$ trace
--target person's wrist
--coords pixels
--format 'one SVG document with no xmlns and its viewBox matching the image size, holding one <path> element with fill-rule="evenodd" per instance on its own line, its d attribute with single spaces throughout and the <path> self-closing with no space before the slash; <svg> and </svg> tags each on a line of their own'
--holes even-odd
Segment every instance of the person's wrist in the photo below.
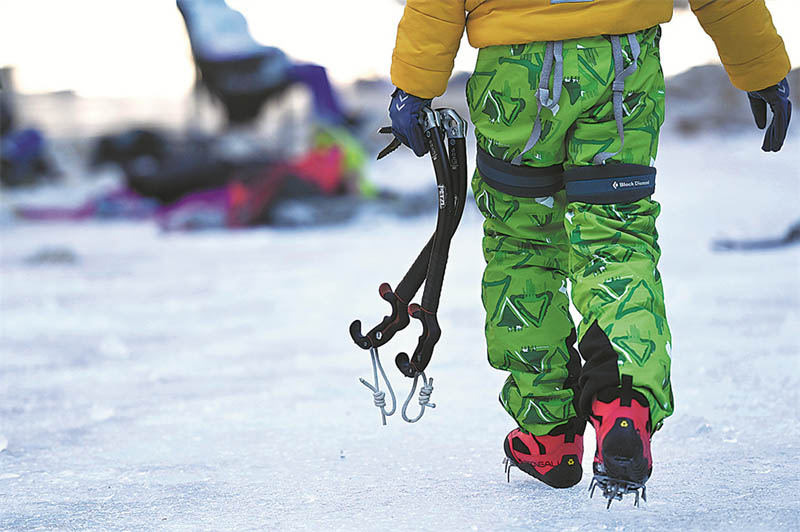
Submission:
<svg viewBox="0 0 800 532">
<path fill-rule="evenodd" d="M 430 99 L 418 96 L 399 87 L 395 86 L 395 91 L 393 92 L 393 96 L 397 93 L 402 93 L 406 95 L 410 96 L 419 100 L 426 100 L 430 101 Z"/>
</svg>

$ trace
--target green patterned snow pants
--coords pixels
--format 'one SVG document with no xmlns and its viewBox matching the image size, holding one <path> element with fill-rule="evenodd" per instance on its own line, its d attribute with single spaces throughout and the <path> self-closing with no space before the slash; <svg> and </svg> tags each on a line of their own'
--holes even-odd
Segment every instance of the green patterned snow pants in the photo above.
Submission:
<svg viewBox="0 0 800 532">
<path fill-rule="evenodd" d="M 674 409 L 670 379 L 670 333 L 665 317 L 663 290 L 657 264 L 660 256 L 655 225 L 661 206 L 649 197 L 629 203 L 601 205 L 568 201 L 564 189 L 550 196 L 530 198 L 506 194 L 488 185 L 477 170 L 471 186 L 484 220 L 483 252 L 487 264 L 482 282 L 482 297 L 486 313 L 485 331 L 490 365 L 510 373 L 500 395 L 501 404 L 523 429 L 540 436 L 571 420 L 585 418 L 593 395 L 601 389 L 620 386 L 623 374 L 632 377 L 632 386 L 649 400 L 652 424 L 656 429 Z M 563 41 L 563 90 L 555 115 L 548 109 L 541 110 L 542 132 L 539 142 L 522 157 L 523 165 L 539 167 L 562 165 L 564 169 L 591 165 L 596 153 L 621 149 L 610 98 L 614 67 L 609 39 L 603 36 Z M 526 146 L 537 112 L 535 94 L 542 68 L 546 43 L 481 48 L 474 73 L 467 86 L 467 97 L 479 147 L 497 159 L 510 161 Z M 656 155 L 659 130 L 664 118 L 664 82 L 658 47 L 660 28 L 656 27 L 635 34 L 642 47 L 637 70 L 624 81 L 624 149 L 607 162 L 653 166 Z M 568 285 L 572 301 L 582 317 L 576 332 L 569 310 Z M 623 53 L 627 63 L 633 55 L 623 38 Z"/>
</svg>

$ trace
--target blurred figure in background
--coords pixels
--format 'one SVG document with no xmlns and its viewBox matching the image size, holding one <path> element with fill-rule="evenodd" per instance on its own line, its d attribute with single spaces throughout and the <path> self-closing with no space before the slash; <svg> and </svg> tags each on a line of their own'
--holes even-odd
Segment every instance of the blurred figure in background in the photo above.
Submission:
<svg viewBox="0 0 800 532">
<path fill-rule="evenodd" d="M 250 122 L 257 116 L 264 103 L 280 94 L 291 85 L 298 84 L 305 86 L 311 92 L 316 119 L 331 125 L 345 125 L 347 118 L 329 81 L 325 68 L 319 65 L 293 63 L 280 48 L 260 45 L 252 36 L 245 18 L 240 12 L 229 7 L 224 0 L 177 0 L 177 4 L 185 22 L 197 71 L 197 82 L 223 103 L 230 125 Z"/>
<path fill-rule="evenodd" d="M 0 80 L 0 181 L 3 186 L 15 186 L 35 183 L 54 174 L 54 170 L 47 153 L 45 138 L 38 129 L 31 127 L 20 127 L 11 91 L 11 77 L 10 70 L 4 68 Z"/>
</svg>

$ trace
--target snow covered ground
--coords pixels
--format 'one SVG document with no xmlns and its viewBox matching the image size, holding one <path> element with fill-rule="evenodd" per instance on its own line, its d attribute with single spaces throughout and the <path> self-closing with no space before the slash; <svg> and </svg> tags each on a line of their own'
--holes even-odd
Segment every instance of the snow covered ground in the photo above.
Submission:
<svg viewBox="0 0 800 532">
<path fill-rule="evenodd" d="M 759 253 L 712 253 L 712 237 L 780 235 L 798 216 L 800 200 L 800 145 L 797 134 L 778 156 L 762 154 L 756 133 L 739 137 L 664 138 L 660 155 L 657 199 L 664 205 L 660 229 L 668 310 L 674 337 L 674 385 L 678 410 L 652 442 L 656 468 L 648 486 L 649 502 L 636 509 L 628 499 L 606 511 L 603 498 L 588 499 L 589 474 L 575 489 L 552 490 L 514 469 L 508 484 L 503 473 L 501 440 L 512 425 L 495 398 L 505 375 L 485 363 L 480 299 L 480 214 L 470 205 L 454 243 L 440 311 L 443 336 L 430 367 L 437 406 L 414 426 L 393 417 L 383 428 L 369 392 L 356 379 L 371 376 L 368 354 L 353 346 L 346 329 L 353 318 L 376 322 L 387 309 L 376 293 L 380 281 L 396 282 L 433 227 L 433 217 L 399 221 L 387 216 L 361 218 L 345 226 L 297 231 L 267 229 L 163 235 L 150 223 L 33 224 L 4 221 L 0 232 L 0 530 L 798 530 L 800 462 L 798 415 L 800 304 L 800 246 Z M 429 176 L 429 163 L 398 155 L 394 165 L 374 166 L 383 182 Z M 417 329 L 411 328 L 382 353 L 400 396 L 411 384 L 390 365 L 396 350 L 413 348 Z M 589 429 L 584 468 L 590 468 L 594 436 Z"/>
</svg>

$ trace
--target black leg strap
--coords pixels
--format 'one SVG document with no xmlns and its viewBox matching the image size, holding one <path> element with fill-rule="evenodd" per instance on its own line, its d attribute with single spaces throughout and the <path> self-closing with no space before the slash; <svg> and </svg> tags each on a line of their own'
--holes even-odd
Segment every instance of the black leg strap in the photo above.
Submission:
<svg viewBox="0 0 800 532">
<path fill-rule="evenodd" d="M 561 165 L 542 167 L 519 166 L 493 157 L 479 147 L 477 151 L 476 165 L 481 176 L 488 185 L 501 192 L 515 196 L 532 198 L 553 195 L 564 187 L 562 177 L 563 169 Z"/>
<path fill-rule="evenodd" d="M 578 167 L 565 171 L 563 177 L 567 193 L 567 200 L 593 204 L 603 204 L 630 203 L 647 197 L 653 194 L 655 190 L 656 169 L 648 166 L 632 164 L 606 164 L 608 165 Z"/>
</svg>

